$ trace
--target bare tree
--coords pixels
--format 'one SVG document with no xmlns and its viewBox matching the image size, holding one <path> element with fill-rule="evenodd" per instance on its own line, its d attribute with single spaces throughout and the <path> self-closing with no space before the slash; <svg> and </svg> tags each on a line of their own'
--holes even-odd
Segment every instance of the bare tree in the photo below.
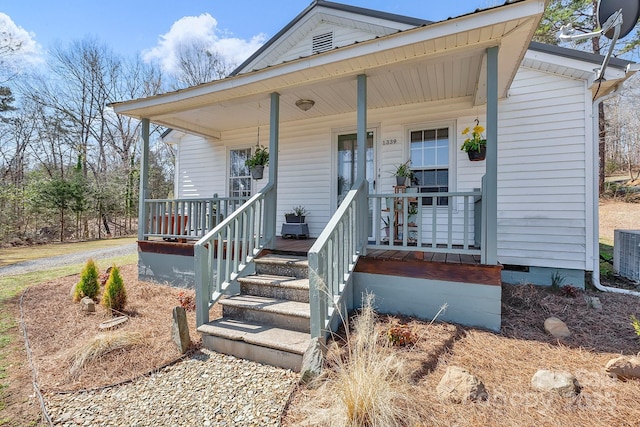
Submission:
<svg viewBox="0 0 640 427">
<path fill-rule="evenodd" d="M 232 65 L 227 63 L 219 52 L 211 48 L 205 40 L 193 40 L 179 46 L 177 52 L 177 70 L 174 77 L 176 81 L 176 89 L 203 84 L 226 77 L 233 69 Z"/>
</svg>

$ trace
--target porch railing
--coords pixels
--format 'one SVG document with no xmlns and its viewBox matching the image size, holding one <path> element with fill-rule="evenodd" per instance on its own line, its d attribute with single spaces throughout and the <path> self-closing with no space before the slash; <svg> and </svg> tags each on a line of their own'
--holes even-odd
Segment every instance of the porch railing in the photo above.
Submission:
<svg viewBox="0 0 640 427">
<path fill-rule="evenodd" d="M 478 232 L 482 213 L 481 203 L 482 199 L 482 190 L 462 192 L 402 193 L 378 194 L 370 195 L 374 236 L 367 247 L 371 249 L 390 249 L 397 250 L 470 254 L 481 255 L 482 240 Z M 413 215 L 409 214 L 413 209 Z"/>
<path fill-rule="evenodd" d="M 274 187 L 270 184 L 261 191 L 253 196 L 245 203 L 217 225 L 194 245 L 194 254 L 196 290 L 196 321 L 199 326 L 209 321 L 209 309 L 230 287 L 250 264 L 253 259 L 266 244 L 274 239 L 274 231 L 265 220 L 266 206 L 272 200 L 275 193 Z"/>
<path fill-rule="evenodd" d="M 364 254 L 368 233 L 366 217 L 367 213 L 367 197 L 368 189 L 367 182 L 363 180 L 357 188 L 348 192 L 346 197 L 308 253 L 311 317 L 311 336 L 326 338 L 335 322 L 340 320 L 339 315 L 346 315 L 344 296 L 345 289 L 350 285 L 354 268 L 359 256 Z"/>
<path fill-rule="evenodd" d="M 144 225 L 144 238 L 155 237 L 161 237 L 167 239 L 185 239 L 196 240 L 201 238 L 246 201 L 249 197 L 218 197 L 215 193 L 212 198 L 166 199 L 145 199 L 145 205 L 147 221 Z"/>
</svg>

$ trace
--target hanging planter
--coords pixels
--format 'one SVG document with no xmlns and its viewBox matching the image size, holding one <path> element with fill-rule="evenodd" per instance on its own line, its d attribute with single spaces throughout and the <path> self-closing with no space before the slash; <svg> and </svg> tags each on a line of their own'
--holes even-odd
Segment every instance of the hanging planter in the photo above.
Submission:
<svg viewBox="0 0 640 427">
<path fill-rule="evenodd" d="M 486 156 L 486 145 L 482 145 L 479 151 L 477 150 L 471 150 L 467 151 L 468 157 L 470 161 L 481 161 L 485 160 Z"/>
<path fill-rule="evenodd" d="M 264 166 L 265 165 L 258 165 L 250 167 L 250 172 L 254 180 L 259 180 L 263 178 Z"/>
<path fill-rule="evenodd" d="M 253 179 L 257 180 L 262 179 L 265 165 L 268 165 L 269 159 L 269 155 L 268 151 L 266 147 L 257 144 L 255 150 L 252 156 L 245 161 L 245 165 L 249 168 Z"/>
<path fill-rule="evenodd" d="M 462 132 L 463 135 L 468 136 L 465 140 L 461 147 L 461 150 L 467 152 L 470 161 L 481 161 L 485 159 L 486 155 L 486 140 L 482 134 L 485 129 L 479 125 L 479 120 L 475 119 L 476 124 L 473 129 L 465 128 Z M 471 132 L 470 136 L 467 135 Z"/>
</svg>

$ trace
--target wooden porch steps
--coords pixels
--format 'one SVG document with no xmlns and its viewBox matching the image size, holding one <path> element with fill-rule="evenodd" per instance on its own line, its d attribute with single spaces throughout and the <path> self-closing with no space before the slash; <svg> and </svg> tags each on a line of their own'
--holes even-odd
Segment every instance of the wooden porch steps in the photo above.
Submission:
<svg viewBox="0 0 640 427">
<path fill-rule="evenodd" d="M 303 355 L 310 341 L 310 310 L 309 301 L 308 264 L 305 257 L 288 255 L 268 254 L 255 260 L 256 274 L 238 279 L 241 289 L 240 294 L 221 300 L 223 317 L 203 325 L 198 328 L 203 338 L 203 344 L 206 348 L 226 354 L 296 371 L 300 370 Z"/>
</svg>

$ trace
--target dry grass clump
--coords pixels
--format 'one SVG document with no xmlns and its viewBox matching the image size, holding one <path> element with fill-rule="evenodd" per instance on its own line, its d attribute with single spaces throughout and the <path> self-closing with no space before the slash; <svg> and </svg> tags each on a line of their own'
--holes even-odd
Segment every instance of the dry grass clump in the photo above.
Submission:
<svg viewBox="0 0 640 427">
<path fill-rule="evenodd" d="M 97 335 L 88 341 L 80 345 L 71 351 L 70 362 L 71 362 L 70 373 L 73 377 L 77 377 L 80 371 L 90 362 L 97 360 L 110 353 L 119 350 L 124 350 L 139 344 L 144 344 L 145 340 L 144 335 L 138 332 L 124 331 L 114 331 L 116 332 L 102 333 Z"/>
<path fill-rule="evenodd" d="M 416 388 L 411 379 L 411 372 L 404 366 L 403 362 L 389 346 L 388 341 L 376 326 L 376 316 L 372 306 L 372 296 L 368 296 L 361 313 L 353 320 L 353 333 L 347 332 L 347 343 L 343 351 L 330 351 L 329 369 L 318 380 L 320 384 L 317 395 L 320 398 L 304 406 L 306 418 L 298 422 L 303 425 L 344 426 L 412 426 L 420 423 L 419 408 L 416 398 Z"/>
</svg>

